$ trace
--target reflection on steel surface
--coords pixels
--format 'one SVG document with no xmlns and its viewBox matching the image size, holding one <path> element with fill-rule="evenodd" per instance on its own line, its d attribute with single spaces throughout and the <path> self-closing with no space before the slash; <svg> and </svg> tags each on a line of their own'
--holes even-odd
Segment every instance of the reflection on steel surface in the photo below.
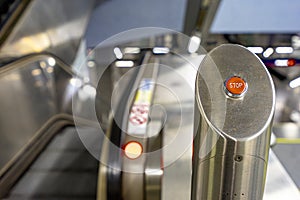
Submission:
<svg viewBox="0 0 300 200">
<path fill-rule="evenodd" d="M 262 199 L 263 195 L 268 158 L 269 145 L 271 128 L 271 122 L 274 114 L 275 98 L 274 86 L 270 76 L 261 61 L 247 49 L 237 45 L 223 45 L 211 51 L 204 59 L 200 66 L 197 77 L 196 84 L 196 101 L 197 109 L 195 117 L 195 126 L 199 125 L 196 136 L 193 163 L 193 172 L 192 199 Z M 237 99 L 231 97 L 227 97 L 222 89 L 223 84 L 225 80 L 232 75 L 242 77 L 248 84 L 248 90 L 244 97 Z"/>
<path fill-rule="evenodd" d="M 45 52 L 46 51 L 54 54 L 68 64 L 72 64 L 78 49 L 77 49 L 84 33 L 89 18 L 89 14 L 91 13 L 95 0 L 73 0 L 71 4 L 69 1 L 53 0 L 49 1 L 37 0 L 32 0 L 20 17 L 11 27 L 13 27 L 11 32 L 5 40 L 4 40 L 0 50 L 0 59 L 7 59 L 20 57 L 28 54 Z"/>
<path fill-rule="evenodd" d="M 21 59 L 6 66 L 0 69 L 1 110 L 0 121 L 1 121 L 0 132 L 1 137 L 0 144 L 1 149 L 0 164 L 0 197 L 6 194 L 12 185 L 52 137 L 58 129 L 67 124 L 72 124 L 71 107 L 71 99 L 67 96 L 70 89 L 69 81 L 73 75 L 68 66 L 66 66 L 60 61 L 48 55 L 36 55 Z M 50 74 L 48 69 L 52 69 Z"/>
</svg>

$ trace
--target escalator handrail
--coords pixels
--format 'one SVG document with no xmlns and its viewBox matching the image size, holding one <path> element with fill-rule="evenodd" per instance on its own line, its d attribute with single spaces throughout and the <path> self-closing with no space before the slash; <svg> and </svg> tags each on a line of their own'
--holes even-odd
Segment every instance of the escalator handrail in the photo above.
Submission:
<svg viewBox="0 0 300 200">
<path fill-rule="evenodd" d="M 74 125 L 73 116 L 69 113 L 59 109 L 56 113 L 51 114 L 47 121 L 40 124 L 40 128 L 37 130 L 32 130 L 34 131 L 29 141 L 25 141 L 24 145 L 18 150 L 0 170 L 0 198 L 6 195 L 10 188 L 14 183 L 22 174 L 25 169 L 29 166 L 31 162 L 40 152 L 31 153 L 36 150 L 42 149 L 53 136 L 56 133 L 49 132 L 50 127 L 54 124 L 60 124 L 58 127 L 68 125 Z M 66 73 L 68 78 L 71 78 L 77 75 L 73 72 L 71 68 L 55 56 L 51 54 L 44 53 L 42 54 L 34 54 L 23 57 L 6 65 L 0 69 L 0 77 L 4 77 L 14 71 L 21 70 L 25 68 L 32 67 L 27 63 L 34 63 L 38 61 L 46 60 L 50 58 L 55 58 L 56 62 L 54 66 L 55 69 L 62 69 L 63 72 Z M 78 118 L 76 121 L 81 124 L 90 124 L 87 126 L 94 126 L 90 121 Z M 41 65 L 36 67 L 41 68 Z M 19 168 L 16 166 L 21 166 Z"/>
<path fill-rule="evenodd" d="M 55 59 L 57 64 L 55 66 L 60 68 L 64 70 L 66 72 L 74 77 L 76 77 L 82 79 L 83 79 L 83 77 L 72 70 L 70 66 L 69 66 L 56 56 L 50 53 L 39 53 L 35 54 L 32 54 L 19 58 L 18 59 L 7 64 L 1 67 L 0 68 L 0 76 L 3 74 L 13 70 L 19 69 L 27 67 L 25 64 L 26 63 L 31 62 L 37 60 L 41 60 L 47 58 L 51 58 L 51 57 Z"/>
</svg>

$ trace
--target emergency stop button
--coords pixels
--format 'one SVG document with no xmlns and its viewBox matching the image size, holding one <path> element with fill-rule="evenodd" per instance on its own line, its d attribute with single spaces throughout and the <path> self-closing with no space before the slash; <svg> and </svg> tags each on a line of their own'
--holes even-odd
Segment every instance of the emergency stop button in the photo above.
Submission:
<svg viewBox="0 0 300 200">
<path fill-rule="evenodd" d="M 240 77 L 236 76 L 232 76 L 225 81 L 224 86 L 225 93 L 230 97 L 237 98 L 243 97 L 247 91 L 248 87 L 248 86 L 245 80 Z"/>
</svg>

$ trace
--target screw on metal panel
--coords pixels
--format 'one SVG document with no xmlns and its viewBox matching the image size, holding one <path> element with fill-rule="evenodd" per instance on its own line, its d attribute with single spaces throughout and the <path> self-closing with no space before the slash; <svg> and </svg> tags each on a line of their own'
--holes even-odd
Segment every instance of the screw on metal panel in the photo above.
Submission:
<svg viewBox="0 0 300 200">
<path fill-rule="evenodd" d="M 234 160 L 238 162 L 241 162 L 243 159 L 243 157 L 239 155 L 235 156 Z"/>
</svg>

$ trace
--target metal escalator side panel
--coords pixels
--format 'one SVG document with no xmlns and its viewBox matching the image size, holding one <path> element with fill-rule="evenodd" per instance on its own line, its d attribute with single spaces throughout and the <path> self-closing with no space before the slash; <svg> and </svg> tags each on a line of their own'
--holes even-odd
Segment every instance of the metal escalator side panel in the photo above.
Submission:
<svg viewBox="0 0 300 200">
<path fill-rule="evenodd" d="M 58 87 L 63 88 L 69 88 L 73 75 L 69 68 L 56 58 L 46 54 L 39 54 L 26 57 L 5 66 L 0 69 L 1 95 L 1 111 L 0 120 L 2 124 L 0 128 L 1 144 L 0 169 L 1 184 L 10 186 L 1 187 L 1 195 L 7 192 L 10 187 L 30 164 L 55 133 L 47 133 L 47 128 L 49 124 L 54 123 L 53 121 L 67 121 L 72 124 L 73 119 L 64 107 L 70 107 L 70 101 L 65 100 L 65 90 L 57 90 Z M 48 63 L 49 59 L 55 60 L 55 65 Z M 58 78 L 56 75 L 57 73 L 61 75 Z M 9 175 L 11 178 L 7 178 Z"/>
<path fill-rule="evenodd" d="M 147 146 L 148 148 L 148 152 L 152 152 L 157 151 L 157 152 L 147 159 L 145 166 L 144 181 L 145 179 L 144 187 L 145 195 L 145 199 L 148 200 L 157 200 L 162 199 L 162 177 L 164 172 L 162 168 L 163 162 L 162 152 L 160 150 L 163 144 L 163 130 L 160 131 L 157 136 L 151 137 L 148 138 L 148 142 Z"/>
</svg>

